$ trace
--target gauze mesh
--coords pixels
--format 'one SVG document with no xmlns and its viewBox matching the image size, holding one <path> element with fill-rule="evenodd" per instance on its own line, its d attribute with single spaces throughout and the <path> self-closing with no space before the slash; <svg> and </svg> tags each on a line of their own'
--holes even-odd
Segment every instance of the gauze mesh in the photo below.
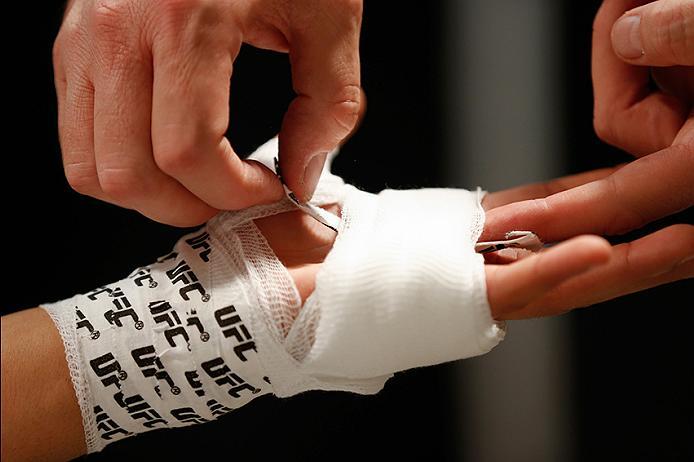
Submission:
<svg viewBox="0 0 694 462">
<path fill-rule="evenodd" d="M 190 425 L 214 419 L 266 393 L 287 397 L 308 390 L 340 390 L 366 394 L 377 393 L 395 371 L 483 354 L 503 339 L 503 327 L 492 320 L 487 303 L 483 259 L 473 251 L 484 221 L 480 191 L 448 190 L 385 191 L 376 196 L 356 189 L 330 173 L 328 163 L 312 200 L 313 205 L 339 204 L 342 217 L 335 243 L 318 273 L 314 291 L 302 308 L 300 296 L 291 277 L 256 226 L 253 220 L 297 209 L 288 198 L 274 204 L 219 214 L 202 229 L 179 240 L 171 254 L 135 271 L 122 280 L 60 302 L 44 305 L 61 333 L 90 452 L 98 451 L 109 442 L 156 428 Z M 267 142 L 251 158 L 272 168 L 277 151 L 277 139 Z"/>
</svg>

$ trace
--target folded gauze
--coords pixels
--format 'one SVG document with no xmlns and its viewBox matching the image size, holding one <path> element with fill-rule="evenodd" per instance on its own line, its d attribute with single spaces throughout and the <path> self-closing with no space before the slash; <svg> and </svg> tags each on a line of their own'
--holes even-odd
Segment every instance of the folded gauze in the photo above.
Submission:
<svg viewBox="0 0 694 462">
<path fill-rule="evenodd" d="M 394 372 L 483 354 L 503 340 L 504 327 L 492 319 L 487 299 L 483 257 L 473 249 L 483 227 L 482 192 L 456 189 L 386 190 L 377 195 L 363 192 L 330 173 L 328 161 L 311 203 L 315 206 L 337 204 L 341 212 L 335 243 L 317 274 L 315 289 L 303 305 L 295 284 L 255 224 L 253 220 L 297 209 L 288 197 L 274 204 L 219 214 L 202 229 L 181 239 L 172 253 L 118 281 L 70 299 L 44 305 L 60 331 L 82 415 L 88 449 L 91 453 L 120 438 L 157 428 L 182 426 L 209 421 L 268 392 L 284 398 L 308 390 L 340 390 L 366 394 L 377 393 Z M 273 169 L 278 147 L 274 138 L 249 157 Z"/>
</svg>

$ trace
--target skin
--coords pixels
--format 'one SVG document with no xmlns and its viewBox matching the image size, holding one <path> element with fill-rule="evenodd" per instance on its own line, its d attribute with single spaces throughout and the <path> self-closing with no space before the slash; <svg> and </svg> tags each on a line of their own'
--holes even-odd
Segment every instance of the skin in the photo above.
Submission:
<svg viewBox="0 0 694 462">
<path fill-rule="evenodd" d="M 604 0 L 594 22 L 592 64 L 595 105 L 594 123 L 597 134 L 605 141 L 637 156 L 641 156 L 668 149 L 672 146 L 688 146 L 691 154 L 694 141 L 692 113 L 694 98 L 694 3 L 690 0 L 661 0 L 651 3 L 641 0 Z M 621 54 L 619 44 L 625 31 L 620 26 L 621 21 L 640 17 L 640 26 L 638 35 L 642 50 L 638 57 L 630 59 Z M 650 84 L 651 74 L 660 87 L 654 90 Z"/>
<path fill-rule="evenodd" d="M 80 413 L 70 379 L 62 341 L 49 316 L 40 307 L 2 316 L 2 460 L 12 461 L 29 460 L 66 460 L 83 455 L 86 451 Z M 583 236 L 572 239 L 545 252 L 505 265 L 487 265 L 487 289 L 493 316 L 498 319 L 511 319 L 511 313 L 543 298 L 554 288 L 608 262 L 613 251 L 607 242 L 597 236 Z M 302 212 L 296 211 L 256 220 L 258 226 L 282 263 L 288 268 L 304 301 L 314 289 L 316 273 L 334 243 L 335 233 Z M 521 189 L 489 195 L 486 207 L 529 195 L 530 190 Z M 331 207 L 332 212 L 339 212 L 335 207 Z"/>
<path fill-rule="evenodd" d="M 229 85 L 234 62 L 242 43 L 289 54 L 293 86 L 297 95 L 285 113 L 279 137 L 281 167 L 288 186 L 304 201 L 311 197 L 327 153 L 332 150 L 354 129 L 362 103 L 358 46 L 362 12 L 362 0 L 163 0 L 73 0 L 68 3 L 61 29 L 54 44 L 53 57 L 59 113 L 59 130 L 65 173 L 72 188 L 81 193 L 138 211 L 155 220 L 177 226 L 190 226 L 204 223 L 220 209 L 237 209 L 278 200 L 282 195 L 282 186 L 273 173 L 258 163 L 239 160 L 225 134 L 229 124 Z"/>
<path fill-rule="evenodd" d="M 593 47 L 593 81 L 595 97 L 595 129 L 602 139 L 635 155 L 638 159 L 620 168 L 586 173 L 568 189 L 560 182 L 543 191 L 539 189 L 526 200 L 495 208 L 487 215 L 487 225 L 483 239 L 497 238 L 509 229 L 532 229 L 546 242 L 560 241 L 581 233 L 617 235 L 636 229 L 661 218 L 677 213 L 694 205 L 694 40 L 694 2 L 690 0 L 661 0 L 650 3 L 634 0 L 605 0 L 594 22 Z M 611 298 L 620 294 L 633 292 L 666 282 L 692 277 L 691 260 L 694 255 L 694 226 L 683 224 L 669 227 L 637 240 L 616 247 L 610 262 L 602 268 L 558 288 L 540 304 L 531 305 L 517 314 L 536 313 L 572 300 L 579 304 Z M 617 54 L 620 29 L 616 21 L 634 16 L 640 16 L 639 36 L 644 52 L 632 60 Z M 659 87 L 652 90 L 650 77 L 651 71 Z M 582 297 L 575 291 L 579 288 L 592 289 Z"/>
<path fill-rule="evenodd" d="M 311 157 L 330 150 L 351 131 L 356 122 L 361 94 L 351 72 L 358 57 L 353 43 L 340 37 L 358 38 L 361 2 L 343 2 L 352 23 L 343 30 L 342 15 L 328 13 L 338 32 L 311 29 L 310 7 L 295 16 L 274 17 L 287 20 L 281 27 L 251 7 L 269 3 L 281 10 L 282 2 L 245 2 L 250 6 L 231 23 L 244 26 L 225 36 L 208 8 L 224 8 L 190 1 L 152 2 L 167 10 L 143 15 L 144 3 L 77 0 L 69 3 L 65 22 L 54 51 L 61 123 L 60 129 L 66 173 L 76 190 L 137 210 L 162 222 L 183 225 L 201 223 L 219 208 L 234 208 L 273 200 L 282 195 L 276 180 L 256 164 L 239 162 L 224 135 L 229 116 L 204 91 L 227 102 L 230 68 L 241 41 L 284 52 L 289 49 L 298 96 L 286 116 L 281 135 L 282 167 L 290 185 L 304 199 L 310 196 L 310 186 L 302 174 Z M 607 48 L 615 19 L 639 2 L 606 0 L 595 22 L 594 70 L 596 93 L 596 129 L 603 139 L 638 155 L 659 151 L 621 168 L 590 172 L 542 185 L 531 185 L 487 196 L 484 204 L 489 213 L 485 237 L 494 238 L 509 229 L 534 229 L 546 240 L 563 240 L 581 232 L 620 233 L 694 204 L 692 170 L 691 69 L 670 68 L 657 73 L 656 80 L 667 92 L 648 93 L 642 65 L 691 66 L 692 50 L 645 39 L 643 56 L 627 63 Z M 596 236 L 578 236 L 543 252 L 505 264 L 486 264 L 487 293 L 493 317 L 500 320 L 547 316 L 694 275 L 694 226 L 677 224 L 630 243 L 613 247 Z M 2 317 L 2 460 L 66 460 L 85 453 L 81 421 L 59 336 L 44 310 L 32 309 Z M 305 216 L 294 212 L 257 221 L 281 261 L 288 267 L 304 300 L 312 292 L 316 274 L 335 236 Z M 329 114 L 324 141 L 306 136 L 310 124 Z M 681 8 L 679 17 L 691 18 L 691 2 L 660 0 L 658 8 Z M 332 61 L 321 58 L 348 55 L 344 82 Z M 176 69 L 188 69 L 195 78 L 188 87 L 177 81 Z M 327 85 L 312 81 L 307 69 L 327 71 Z M 199 178 L 209 175 L 222 181 L 208 183 L 229 185 L 211 192 Z M 185 41 L 211 51 L 207 54 L 175 46 Z M 646 5 L 641 11 L 644 35 L 649 33 Z M 195 127 L 192 138 L 181 139 L 182 127 Z M 561 217 L 572 217 L 582 216 L 581 222 L 566 223 Z M 202 69 L 211 70 L 209 80 L 200 76 Z M 155 179 L 144 185 L 140 173 Z M 144 100 L 152 103 L 143 110 L 136 108 Z M 232 10 L 236 2 L 217 2 Z M 289 245 L 286 236 L 302 237 Z M 303 19 L 304 29 L 291 28 Z M 325 44 L 315 51 L 310 43 Z M 215 42 L 221 32 L 223 45 Z M 678 51 L 668 58 L 667 49 Z"/>
<path fill-rule="evenodd" d="M 602 238 L 595 236 L 581 236 L 570 239 L 543 252 L 519 258 L 504 256 L 491 257 L 485 266 L 487 293 L 492 315 L 497 320 L 522 319 L 560 314 L 570 310 L 694 275 L 694 226 L 677 225 L 632 243 L 612 247 Z M 80 456 L 86 452 L 80 414 L 70 380 L 62 342 L 51 320 L 43 310 L 36 308 L 2 317 L 2 459 L 7 461 L 32 460 L 65 460 Z M 282 263 L 287 267 L 304 301 L 314 289 L 315 277 L 334 242 L 335 233 L 302 212 L 295 211 L 255 221 Z M 550 183 L 529 185 L 488 195 L 483 203 L 488 216 L 516 201 L 542 197 L 587 184 L 613 174 L 611 168 L 558 179 Z M 676 244 L 656 246 L 662 235 L 669 238 L 662 241 Z M 330 207 L 332 213 L 340 213 L 335 207 Z M 687 242 L 684 249 L 677 244 Z"/>
<path fill-rule="evenodd" d="M 1 412 L 2 436 L 1 458 L 5 461 L 34 460 L 70 460 L 86 452 L 81 416 L 68 370 L 61 338 L 51 319 L 44 310 L 35 308 L 3 316 L 0 323 L 1 330 L 2 366 L 1 384 L 2 388 Z"/>
<path fill-rule="evenodd" d="M 642 238 L 613 247 L 606 263 L 558 284 L 536 299 L 515 307 L 504 315 L 507 319 L 520 319 L 558 314 L 572 309 L 597 303 L 671 282 L 694 277 L 694 226 L 686 224 L 670 226 Z M 611 182 L 616 174 L 632 174 L 628 171 L 636 162 L 623 166 L 586 172 L 545 183 L 524 186 L 488 196 L 485 204 L 488 208 L 487 223 L 482 239 L 499 234 L 502 230 L 494 227 L 506 226 L 510 229 L 531 229 L 538 233 L 545 242 L 556 242 L 582 232 L 599 229 L 602 222 L 621 224 L 619 207 L 623 206 L 621 197 L 610 189 L 599 195 L 602 186 Z M 502 267 L 487 265 L 488 293 L 495 287 L 489 285 L 489 276 Z M 566 215 L 581 218 L 567 223 L 558 218 Z M 558 222 L 543 222 L 543 215 L 552 215 Z M 510 259 L 496 257 L 495 262 L 504 263 Z M 567 260 L 574 259 L 574 255 L 567 255 Z M 611 234 L 602 229 L 600 234 Z M 633 224 L 642 218 L 634 218 Z"/>
</svg>

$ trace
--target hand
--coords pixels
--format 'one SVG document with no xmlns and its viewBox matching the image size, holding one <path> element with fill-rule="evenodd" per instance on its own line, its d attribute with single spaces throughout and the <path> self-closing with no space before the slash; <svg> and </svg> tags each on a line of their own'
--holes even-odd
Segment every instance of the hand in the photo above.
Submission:
<svg viewBox="0 0 694 462">
<path fill-rule="evenodd" d="M 483 240 L 497 238 L 510 229 L 532 230 L 548 243 L 585 233 L 612 235 L 624 233 L 694 205 L 694 117 L 692 113 L 692 67 L 694 56 L 691 25 L 694 18 L 694 3 L 690 0 L 660 0 L 628 12 L 615 23 L 625 11 L 645 2 L 633 0 L 605 0 L 595 20 L 593 51 L 593 75 L 595 94 L 595 127 L 601 138 L 638 156 L 649 154 L 621 168 L 591 172 L 543 185 L 519 188 L 503 194 L 503 202 L 490 196 L 490 210 Z M 594 303 L 669 282 L 694 277 L 694 226 L 677 224 L 630 243 L 615 246 L 608 263 L 561 285 L 513 314 L 519 316 L 552 314 L 563 307 L 568 309 Z M 676 64 L 690 67 L 661 67 L 654 73 L 660 85 L 669 91 L 650 91 L 649 70 L 646 66 L 670 66 Z M 625 51 L 622 41 L 624 32 L 631 38 L 640 37 L 641 45 Z M 638 31 L 630 28 L 636 23 L 640 24 Z"/>
<path fill-rule="evenodd" d="M 593 80 L 595 100 L 594 124 L 597 134 L 605 141 L 638 156 L 662 150 L 674 145 L 694 145 L 692 106 L 694 102 L 694 0 L 661 0 L 649 3 L 643 0 L 605 0 L 595 19 L 593 38 Z M 651 75 L 660 88 L 652 90 Z"/>
<path fill-rule="evenodd" d="M 595 20 L 593 50 L 593 76 L 595 95 L 595 128 L 601 138 L 638 156 L 650 154 L 620 168 L 598 170 L 540 185 L 522 187 L 489 198 L 490 209 L 483 240 L 497 238 L 510 229 L 532 230 L 547 242 L 555 242 L 585 233 L 612 235 L 624 233 L 694 205 L 694 118 L 692 114 L 692 67 L 663 68 L 654 73 L 663 90 L 649 91 L 650 72 L 647 66 L 693 65 L 694 52 L 685 48 L 691 45 L 692 0 L 660 0 L 630 11 L 615 23 L 626 10 L 645 3 L 637 0 L 605 0 Z M 694 277 L 694 225 L 675 225 L 635 241 L 614 247 L 607 263 L 561 284 L 510 315 L 515 317 L 554 314 L 562 310 L 591 304 L 677 280 Z M 624 51 L 623 33 L 641 39 L 639 50 Z M 640 29 L 633 31 L 629 28 L 638 22 L 633 16 L 640 16 Z M 678 31 L 674 35 L 663 31 Z"/>
<path fill-rule="evenodd" d="M 198 225 L 213 216 L 218 209 L 236 209 L 280 199 L 284 191 L 274 174 L 258 163 L 241 161 L 225 136 L 229 120 L 229 84 L 234 61 L 243 42 L 266 49 L 289 53 L 296 96 L 285 115 L 279 137 L 281 167 L 287 184 L 303 201 L 311 197 L 326 155 L 353 129 L 358 117 L 361 99 L 358 46 L 362 5 L 361 0 L 264 0 L 203 2 L 196 0 L 71 0 L 54 47 L 54 63 L 59 112 L 59 128 L 65 173 L 71 186 L 79 192 L 138 211 L 157 221 L 180 226 Z"/>
<path fill-rule="evenodd" d="M 694 257 L 694 226 L 677 225 L 628 245 L 610 246 L 604 239 L 594 236 L 580 236 L 542 252 L 505 265 L 486 264 L 487 292 L 493 317 L 498 320 L 526 318 L 559 314 L 569 310 L 694 275 L 694 260 L 682 262 L 686 257 Z M 302 212 L 296 211 L 256 220 L 258 226 L 280 260 L 288 269 L 304 302 L 314 289 L 315 277 L 333 244 L 336 234 Z M 511 220 L 502 221 L 511 202 L 542 197 L 579 185 L 607 177 L 613 169 L 606 169 L 557 180 L 546 184 L 531 185 L 490 194 L 485 198 L 483 205 L 488 212 L 488 221 L 493 231 L 502 222 L 504 232 L 514 228 Z M 332 206 L 330 210 L 335 213 L 338 207 Z"/>
<path fill-rule="evenodd" d="M 644 157 L 622 167 L 597 170 L 556 180 L 548 183 L 525 186 L 489 195 L 485 201 L 488 210 L 485 229 L 481 240 L 500 238 L 506 231 L 517 229 L 534 231 L 546 242 L 554 242 L 584 233 L 615 234 L 637 228 L 651 221 L 694 205 L 694 185 L 690 177 L 694 162 L 694 157 L 685 150 L 676 150 L 670 153 L 663 152 Z M 589 269 L 552 287 L 525 305 L 513 308 L 506 316 L 517 318 L 552 315 L 575 308 L 589 305 L 678 280 L 694 277 L 694 225 L 678 224 L 663 229 L 640 239 L 613 247 L 605 264 Z M 565 265 L 578 265 L 572 260 L 585 258 L 583 254 L 573 254 L 567 252 Z M 490 283 L 488 270 L 488 284 L 490 293 L 493 287 Z"/>
</svg>

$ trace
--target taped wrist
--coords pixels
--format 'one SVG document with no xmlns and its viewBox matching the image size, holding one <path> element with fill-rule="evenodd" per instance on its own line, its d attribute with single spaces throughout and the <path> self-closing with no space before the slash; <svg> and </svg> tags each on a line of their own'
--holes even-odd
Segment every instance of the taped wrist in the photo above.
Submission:
<svg viewBox="0 0 694 462">
<path fill-rule="evenodd" d="M 63 337 L 69 369 L 82 415 L 88 452 L 98 451 L 110 442 L 158 428 L 183 426 L 210 421 L 268 392 L 283 397 L 309 390 L 340 390 L 366 394 L 377 393 L 395 371 L 483 354 L 503 339 L 503 328 L 492 320 L 487 302 L 482 257 L 474 252 L 474 245 L 483 227 L 482 193 L 457 190 L 384 191 L 379 196 L 356 190 L 325 170 L 314 195 L 313 205 L 340 204 L 342 213 L 337 238 L 317 276 L 315 290 L 303 306 L 293 280 L 255 225 L 255 219 L 297 209 L 288 198 L 275 204 L 219 214 L 202 229 L 179 240 L 173 252 L 113 283 L 67 300 L 44 305 Z M 259 148 L 252 158 L 271 166 L 277 153 L 276 139 Z"/>
<path fill-rule="evenodd" d="M 257 348 L 246 315 L 242 318 L 239 312 L 255 304 L 249 297 L 248 276 L 225 257 L 223 247 L 216 242 L 213 229 L 209 227 L 180 239 L 172 252 L 150 265 L 135 270 L 127 278 L 60 302 L 42 306 L 49 312 L 63 338 L 70 372 L 83 419 L 86 443 L 89 452 L 99 451 L 108 443 L 136 434 L 159 428 L 184 426 L 212 420 L 272 390 L 258 359 Z"/>
</svg>

